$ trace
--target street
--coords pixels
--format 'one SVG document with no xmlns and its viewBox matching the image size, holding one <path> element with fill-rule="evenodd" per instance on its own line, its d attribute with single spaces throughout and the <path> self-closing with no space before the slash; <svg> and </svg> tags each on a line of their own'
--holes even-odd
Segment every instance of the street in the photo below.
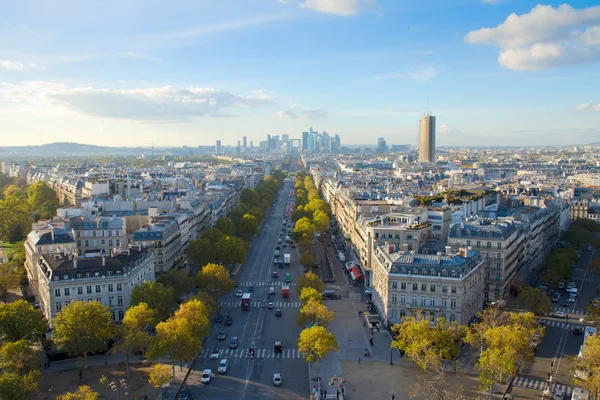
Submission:
<svg viewBox="0 0 600 400">
<path fill-rule="evenodd" d="M 195 399 L 306 399 L 309 392 L 307 365 L 297 350 L 297 340 L 300 330 L 296 323 L 296 314 L 301 306 L 294 284 L 301 275 L 296 249 L 289 246 L 280 248 L 281 257 L 287 253 L 291 255 L 291 264 L 281 268 L 273 264 L 273 254 L 277 245 L 282 246 L 287 233 L 282 234 L 282 222 L 290 206 L 294 206 L 294 197 L 290 195 L 294 182 L 293 178 L 285 182 L 279 192 L 276 202 L 268 213 L 250 247 L 246 260 L 235 279 L 240 284 L 233 292 L 219 299 L 220 314 L 224 317 L 231 314 L 233 321 L 230 327 L 223 324 L 214 324 L 203 351 L 193 365 L 193 370 L 187 382 Z M 241 307 L 241 297 L 236 297 L 235 293 L 238 289 L 251 294 L 251 307 L 245 312 Z M 282 286 L 287 273 L 291 274 L 289 298 L 282 298 Z M 201 384 L 200 379 L 202 371 L 207 368 L 212 369 L 212 378 L 209 384 Z M 228 360 L 229 365 L 226 374 L 217 374 L 218 362 L 224 358 Z M 273 373 L 281 373 L 282 386 L 273 386 Z M 210 359 L 210 354 L 214 347 L 220 350 L 219 359 Z M 282 341 L 282 352 L 274 353 L 274 341 Z M 238 349 L 230 349 L 230 340 L 238 337 Z M 223 341 L 216 338 L 220 329 L 226 330 L 226 337 Z M 249 358 L 249 347 L 256 349 L 255 358 Z M 273 309 L 263 306 L 263 301 L 273 301 Z M 275 294 L 268 298 L 269 287 L 275 287 Z M 277 269 L 279 278 L 273 278 L 271 273 Z M 275 316 L 276 310 L 281 310 L 281 317 Z"/>
</svg>

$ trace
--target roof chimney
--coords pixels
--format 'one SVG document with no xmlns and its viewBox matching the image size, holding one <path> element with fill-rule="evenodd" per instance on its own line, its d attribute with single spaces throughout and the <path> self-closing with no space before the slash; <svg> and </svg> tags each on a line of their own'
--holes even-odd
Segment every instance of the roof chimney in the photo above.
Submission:
<svg viewBox="0 0 600 400">
<path fill-rule="evenodd" d="M 461 247 L 459 250 L 459 255 L 462 257 L 466 258 L 467 256 L 467 248 Z"/>
<path fill-rule="evenodd" d="M 451 246 L 445 246 L 445 254 L 447 255 L 451 255 Z"/>
<path fill-rule="evenodd" d="M 388 243 L 388 254 L 390 254 L 394 253 L 395 247 L 393 243 Z"/>
<path fill-rule="evenodd" d="M 402 244 L 402 250 L 406 252 L 408 252 L 409 245 L 405 243 L 406 244 Z"/>
<path fill-rule="evenodd" d="M 442 253 L 438 251 L 436 255 L 436 260 L 438 264 L 441 264 Z"/>
</svg>

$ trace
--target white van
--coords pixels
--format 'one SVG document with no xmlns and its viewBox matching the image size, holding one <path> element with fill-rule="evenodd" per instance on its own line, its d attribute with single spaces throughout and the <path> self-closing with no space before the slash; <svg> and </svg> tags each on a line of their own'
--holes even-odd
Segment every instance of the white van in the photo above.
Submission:
<svg viewBox="0 0 600 400">
<path fill-rule="evenodd" d="M 268 294 L 270 295 L 274 295 L 275 294 L 275 290 L 274 287 L 270 287 L 269 290 Z"/>
<path fill-rule="evenodd" d="M 566 292 L 570 294 L 571 296 L 576 297 L 577 295 L 577 288 L 571 287 L 569 288 L 567 288 Z"/>
</svg>

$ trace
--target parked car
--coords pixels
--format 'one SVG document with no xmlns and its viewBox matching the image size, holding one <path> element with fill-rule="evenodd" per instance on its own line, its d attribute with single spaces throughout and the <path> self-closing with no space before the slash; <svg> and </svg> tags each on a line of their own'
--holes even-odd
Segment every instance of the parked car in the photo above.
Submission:
<svg viewBox="0 0 600 400">
<path fill-rule="evenodd" d="M 278 258 L 275 258 L 273 262 L 273 264 L 276 264 L 274 265 L 278 264 L 279 261 Z"/>
<path fill-rule="evenodd" d="M 576 297 L 572 296 L 570 296 L 568 300 L 569 303 L 575 303 L 576 301 Z"/>
<path fill-rule="evenodd" d="M 572 330 L 573 334 L 576 335 L 581 335 L 583 333 L 583 329 L 580 327 L 574 327 Z"/>
<path fill-rule="evenodd" d="M 201 379 L 201 383 L 206 384 L 210 383 L 212 375 L 212 373 L 211 369 L 204 369 L 202 373 Z"/>
<path fill-rule="evenodd" d="M 228 360 L 226 359 L 221 359 L 219 363 L 218 369 L 218 373 L 223 374 L 227 372 L 228 366 Z"/>
<path fill-rule="evenodd" d="M 558 302 L 560 298 L 560 294 L 558 293 L 554 293 L 552 296 L 551 301 L 554 302 Z"/>
</svg>

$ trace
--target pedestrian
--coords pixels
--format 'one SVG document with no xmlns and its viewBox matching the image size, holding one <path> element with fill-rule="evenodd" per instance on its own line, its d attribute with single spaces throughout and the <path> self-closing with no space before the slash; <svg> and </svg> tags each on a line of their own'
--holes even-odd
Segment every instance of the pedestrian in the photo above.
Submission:
<svg viewBox="0 0 600 400">
<path fill-rule="evenodd" d="M 566 321 L 568 321 L 569 317 L 569 315 L 567 314 L 565 314 Z"/>
<path fill-rule="evenodd" d="M 395 394 L 392 394 L 392 400 L 395 400 Z"/>
<path fill-rule="evenodd" d="M 360 365 L 361 361 L 361 359 L 359 356 L 358 358 L 358 362 Z"/>
</svg>

